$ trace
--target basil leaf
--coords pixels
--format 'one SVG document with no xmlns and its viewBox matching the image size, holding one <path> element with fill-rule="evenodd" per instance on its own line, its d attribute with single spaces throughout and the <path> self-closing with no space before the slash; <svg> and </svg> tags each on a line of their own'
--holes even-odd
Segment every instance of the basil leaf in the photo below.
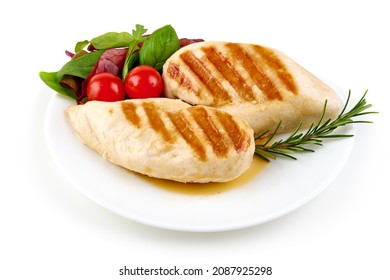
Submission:
<svg viewBox="0 0 390 280">
<path fill-rule="evenodd" d="M 129 43 L 133 38 L 133 36 L 127 32 L 109 32 L 94 38 L 89 42 L 98 50 L 105 49 L 122 47 L 126 47 L 130 44 Z"/>
<path fill-rule="evenodd" d="M 161 71 L 163 66 L 165 62 L 172 54 L 178 50 L 180 46 L 179 39 L 174 28 L 170 25 L 167 25 L 158 29 L 151 34 L 143 44 L 139 54 L 140 58 L 140 65 L 148 65 L 152 66 L 156 68 L 156 70 Z"/>
<path fill-rule="evenodd" d="M 96 51 L 86 54 L 75 59 L 71 60 L 64 65 L 57 73 L 57 80 L 61 80 L 64 75 L 70 75 L 79 77 L 85 79 L 89 74 L 100 57 L 104 51 L 100 50 L 101 51 Z"/>
</svg>

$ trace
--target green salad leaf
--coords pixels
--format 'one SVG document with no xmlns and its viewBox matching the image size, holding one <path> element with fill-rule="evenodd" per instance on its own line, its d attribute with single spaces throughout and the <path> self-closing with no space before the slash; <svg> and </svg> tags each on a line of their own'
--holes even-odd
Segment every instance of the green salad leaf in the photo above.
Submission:
<svg viewBox="0 0 390 280">
<path fill-rule="evenodd" d="M 57 72 L 46 72 L 42 71 L 38 73 L 42 81 L 49 87 L 55 91 L 61 94 L 69 97 L 73 99 L 77 99 L 77 97 L 73 90 L 69 88 L 66 88 L 62 86 L 61 85 L 57 79 Z"/>
<path fill-rule="evenodd" d="M 99 50 L 103 49 L 116 48 L 123 47 L 127 47 L 133 36 L 130 33 L 126 32 L 109 32 L 104 34 L 97 37 L 93 38 L 90 42 L 94 47 L 95 48 Z"/>
<path fill-rule="evenodd" d="M 73 59 L 69 61 L 65 64 L 63 66 L 57 73 L 57 79 L 60 80 L 65 75 L 70 75 L 78 77 L 83 78 L 85 79 L 89 74 L 100 57 L 104 51 L 100 50 L 101 51 L 96 51 L 88 53 L 82 56 L 75 59 Z"/>
<path fill-rule="evenodd" d="M 86 40 L 77 42 L 75 46 L 75 51 L 76 53 L 81 50 L 85 48 L 88 44 L 92 44 L 95 49 L 98 50 L 104 50 L 112 48 L 116 48 L 127 47 L 129 43 L 132 39 L 132 35 L 130 33 L 126 32 L 108 32 L 106 33 L 98 36 L 90 40 Z"/>
<path fill-rule="evenodd" d="M 140 48 L 139 44 L 145 41 L 146 39 L 147 38 L 142 36 L 148 31 L 142 25 L 138 24 L 136 24 L 136 28 L 132 30 L 131 40 L 127 43 L 128 50 L 123 68 L 122 73 L 122 80 L 126 80 L 125 79 L 128 73 L 133 66 L 138 60 L 139 56 L 138 51 Z"/>
<path fill-rule="evenodd" d="M 47 72 L 41 71 L 39 74 L 40 77 L 45 84 L 54 90 L 66 96 L 76 99 L 75 93 L 69 89 L 62 87 L 60 83 L 65 75 L 78 77 L 83 79 L 87 78 L 87 77 L 92 70 L 94 66 L 104 51 L 101 50 L 88 53 L 77 58 L 69 61 L 65 64 L 63 66 L 59 71 L 55 72 Z"/>
<path fill-rule="evenodd" d="M 175 30 L 171 25 L 167 25 L 156 30 L 147 38 L 143 44 L 139 54 L 140 65 L 149 65 L 154 67 L 159 71 L 161 71 L 164 64 L 167 59 L 175 52 L 180 48 L 180 42 Z"/>
<path fill-rule="evenodd" d="M 85 41 L 80 41 L 76 43 L 74 50 L 75 50 L 75 53 L 79 53 L 78 52 L 83 50 L 90 42 L 89 40 L 83 40 Z"/>
</svg>

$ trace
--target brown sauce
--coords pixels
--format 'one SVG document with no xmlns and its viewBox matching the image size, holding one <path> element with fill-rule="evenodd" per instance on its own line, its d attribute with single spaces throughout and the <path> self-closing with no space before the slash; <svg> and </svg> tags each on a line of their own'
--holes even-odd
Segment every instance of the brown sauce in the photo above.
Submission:
<svg viewBox="0 0 390 280">
<path fill-rule="evenodd" d="M 260 173 L 264 170 L 267 165 L 267 162 L 255 156 L 249 169 L 236 179 L 232 181 L 223 183 L 182 183 L 174 181 L 153 178 L 143 175 L 136 173 L 134 173 L 137 177 L 142 178 L 144 181 L 161 189 L 172 192 L 177 193 L 189 195 L 212 195 L 225 192 L 231 190 L 239 188 L 243 186 L 253 180 Z"/>
</svg>

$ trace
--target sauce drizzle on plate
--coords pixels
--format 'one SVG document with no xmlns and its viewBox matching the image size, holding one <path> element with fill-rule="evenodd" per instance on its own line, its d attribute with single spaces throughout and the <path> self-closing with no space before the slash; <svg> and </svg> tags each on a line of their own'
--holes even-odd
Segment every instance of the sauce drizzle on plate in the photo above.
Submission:
<svg viewBox="0 0 390 280">
<path fill-rule="evenodd" d="M 225 192 L 230 190 L 239 188 L 243 186 L 252 180 L 257 176 L 267 167 L 268 163 L 260 158 L 254 157 L 253 161 L 249 169 L 236 179 L 232 181 L 228 182 L 219 183 L 215 182 L 209 183 L 182 183 L 173 181 L 154 178 L 143 175 L 136 173 L 133 174 L 140 178 L 146 181 L 152 185 L 167 191 L 183 194 L 190 195 L 213 195 Z"/>
</svg>

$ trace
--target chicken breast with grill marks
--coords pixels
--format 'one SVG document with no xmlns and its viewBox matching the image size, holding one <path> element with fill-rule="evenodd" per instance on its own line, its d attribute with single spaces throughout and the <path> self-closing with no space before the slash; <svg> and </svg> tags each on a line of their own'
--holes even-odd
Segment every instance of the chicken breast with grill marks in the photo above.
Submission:
<svg viewBox="0 0 390 280">
<path fill-rule="evenodd" d="M 325 100 L 327 100 L 327 109 L 324 120 L 337 116 L 341 109 L 341 101 L 335 91 L 283 53 L 277 50 L 257 45 L 250 44 L 219 42 L 201 42 L 184 47 L 172 55 L 166 62 L 163 69 L 164 86 L 165 96 L 172 98 L 178 98 L 191 104 L 199 104 L 206 105 L 221 109 L 247 121 L 258 135 L 266 130 L 273 131 L 281 120 L 281 126 L 279 132 L 285 132 L 294 129 L 301 123 L 305 126 L 318 122 L 324 106 Z"/>
<path fill-rule="evenodd" d="M 75 132 L 85 144 L 113 163 L 133 171 L 153 177 L 173 180 L 181 182 L 223 182 L 235 179 L 248 169 L 252 161 L 254 153 L 254 143 L 253 130 L 246 122 L 223 111 L 204 106 L 191 106 L 179 100 L 163 98 L 153 99 L 136 99 L 117 102 L 110 102 L 90 101 L 83 105 L 75 105 L 67 108 L 66 113 L 68 120 Z"/>
</svg>

